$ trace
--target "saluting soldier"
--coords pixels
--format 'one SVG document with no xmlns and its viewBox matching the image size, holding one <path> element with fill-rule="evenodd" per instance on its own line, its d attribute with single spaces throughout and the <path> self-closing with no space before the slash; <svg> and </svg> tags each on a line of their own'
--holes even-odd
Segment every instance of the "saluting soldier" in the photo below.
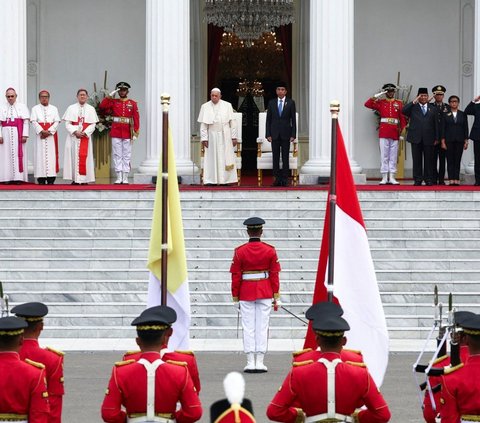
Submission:
<svg viewBox="0 0 480 423">
<path fill-rule="evenodd" d="M 443 102 L 446 89 L 443 85 L 436 85 L 432 90 L 434 101 L 432 104 L 436 107 L 438 115 L 437 119 L 440 131 L 440 139 L 444 139 L 443 128 L 443 122 L 446 114 L 451 111 L 450 104 Z M 441 143 L 437 143 L 435 146 L 434 171 L 434 182 L 439 185 L 445 185 L 446 150 L 442 148 Z M 437 165 L 437 160 L 438 162 L 438 168 Z"/>
<path fill-rule="evenodd" d="M 198 421 L 202 415 L 201 403 L 185 362 L 162 361 L 159 351 L 166 341 L 166 330 L 170 327 L 173 309 L 166 306 L 161 306 L 147 309 L 131 323 L 137 330 L 136 341 L 142 352 L 138 361 L 131 360 L 115 363 L 102 406 L 101 413 L 104 421 L 110 423 L 123 423 L 127 421 L 131 423 L 156 422 L 171 423 L 188 423 Z M 181 404 L 177 410 L 177 402 Z"/>
<path fill-rule="evenodd" d="M 390 412 L 386 403 L 365 365 L 361 363 L 343 362 L 340 355 L 341 350 L 346 341 L 343 333 L 349 329 L 349 325 L 341 316 L 331 315 L 313 321 L 312 326 L 316 334 L 316 340 L 322 351 L 320 358 L 316 361 L 310 360 L 300 363 L 296 363 L 285 379 L 282 385 L 267 408 L 267 417 L 274 421 L 293 423 L 300 421 L 315 422 L 329 421 L 350 422 L 388 422 L 390 418 Z M 359 411 L 356 409 L 363 406 L 367 407 Z"/>
<path fill-rule="evenodd" d="M 182 351 L 178 350 L 172 351 L 168 349 L 168 341 L 173 333 L 173 329 L 171 326 L 165 330 L 165 343 L 161 346 L 160 353 L 160 358 L 164 361 L 172 360 L 173 361 L 186 363 L 197 393 L 200 393 L 201 385 L 197 362 L 193 351 Z M 163 312 L 168 319 L 168 324 L 171 325 L 176 321 L 177 317 L 175 310 L 171 308 L 164 309 L 166 308 L 160 305 L 149 308 L 150 312 L 154 311 L 158 308 L 159 311 L 163 310 Z M 138 351 L 129 351 L 124 354 L 123 359 L 124 361 L 133 359 L 137 361 L 141 356 L 142 352 L 137 350 Z"/>
<path fill-rule="evenodd" d="M 17 423 L 49 423 L 49 411 L 48 394 L 45 379 L 45 372 L 44 365 L 31 360 L 21 361 L 19 352 L 24 330 L 28 326 L 25 321 L 13 316 L 0 318 L 0 422 L 13 421 Z"/>
<path fill-rule="evenodd" d="M 382 175 L 382 179 L 379 185 L 390 184 L 397 185 L 400 183 L 394 178 L 397 171 L 398 149 L 398 143 L 400 134 L 406 125 L 406 119 L 402 113 L 403 103 L 400 99 L 395 99 L 396 85 L 392 83 L 383 84 L 382 91 L 376 94 L 365 102 L 364 106 L 375 111 L 380 115 L 379 137 L 381 164 L 380 170 Z M 385 94 L 385 99 L 381 97 Z"/>
<path fill-rule="evenodd" d="M 274 247 L 261 241 L 265 221 L 258 217 L 252 217 L 245 220 L 243 224 L 247 226 L 247 232 L 249 236 L 249 242 L 240 246 L 235 249 L 230 271 L 232 280 L 231 287 L 233 301 L 236 309 L 240 311 L 243 331 L 243 341 L 244 351 L 247 355 L 247 364 L 243 370 L 248 373 L 260 373 L 268 370 L 264 363 L 264 357 L 267 350 L 269 321 L 273 298 L 275 307 L 280 304 L 280 284 L 279 280 L 280 264 Z"/>
<path fill-rule="evenodd" d="M 64 392 L 64 378 L 63 371 L 64 353 L 49 347 L 44 349 L 39 346 L 38 340 L 44 327 L 44 323 L 43 319 L 48 313 L 48 308 L 45 304 L 38 302 L 31 302 L 14 306 L 11 311 L 16 316 L 25 320 L 28 325 L 24 332 L 24 339 L 19 352 L 21 360 L 29 359 L 41 363 L 45 366 L 45 373 L 49 398 L 50 412 L 49 423 L 60 423 L 62 419 L 62 403 Z"/>
<path fill-rule="evenodd" d="M 305 317 L 310 321 L 317 320 L 329 315 L 342 316 L 344 312 L 342 308 L 339 304 L 332 302 L 320 302 L 311 306 L 305 313 Z M 293 353 L 293 363 L 306 361 L 307 360 L 311 360 L 318 361 L 322 353 L 320 346 L 316 349 L 308 348 Z M 361 351 L 357 350 L 347 349 L 342 346 L 340 353 L 342 361 L 348 361 L 360 363 L 363 363 L 363 357 Z"/>
<path fill-rule="evenodd" d="M 480 421 L 480 387 L 478 382 L 480 379 L 480 315 L 476 314 L 474 316 L 464 320 L 461 324 L 469 351 L 469 356 L 464 364 L 463 363 L 455 367 L 451 372 L 446 375 L 442 376 L 441 406 L 440 410 L 441 420 L 442 423 L 476 422 Z"/>
<path fill-rule="evenodd" d="M 130 84 L 123 82 L 116 83 L 116 89 L 107 97 L 103 99 L 100 105 L 100 109 L 104 114 L 112 116 L 113 120 L 110 133 L 112 141 L 112 154 L 115 170 L 117 177 L 115 184 L 129 184 L 128 178 L 131 167 L 131 161 L 132 143 L 138 138 L 140 125 L 140 120 L 137 102 L 128 98 L 129 89 L 131 88 Z M 119 98 L 117 99 L 112 97 L 118 92 Z"/>
</svg>

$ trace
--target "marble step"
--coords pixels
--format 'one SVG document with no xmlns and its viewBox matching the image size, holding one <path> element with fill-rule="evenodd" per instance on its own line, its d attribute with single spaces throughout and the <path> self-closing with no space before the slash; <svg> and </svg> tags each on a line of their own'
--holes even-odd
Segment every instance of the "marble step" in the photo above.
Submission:
<svg viewBox="0 0 480 423">
<path fill-rule="evenodd" d="M 10 236 L 0 237 L 0 248 L 24 248 L 32 246 L 39 248 L 67 248 L 71 247 L 86 248 L 107 248 L 120 245 L 135 248 L 149 246 L 149 236 L 140 237 L 136 236 L 125 236 L 121 234 L 118 236 L 112 236 L 108 237 L 102 236 L 98 236 L 94 238 L 90 236 L 77 237 L 71 236 L 54 236 L 50 237 L 46 236 L 38 236 L 34 237 L 30 236 Z"/>
</svg>

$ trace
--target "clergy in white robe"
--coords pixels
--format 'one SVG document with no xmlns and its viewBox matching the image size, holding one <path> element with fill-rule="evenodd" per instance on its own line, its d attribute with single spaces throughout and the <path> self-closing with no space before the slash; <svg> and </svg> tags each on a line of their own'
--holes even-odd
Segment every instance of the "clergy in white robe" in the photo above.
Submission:
<svg viewBox="0 0 480 423">
<path fill-rule="evenodd" d="M 43 90 L 39 94 L 40 103 L 32 108 L 30 120 L 35 131 L 36 135 L 34 150 L 34 175 L 37 179 L 39 184 L 53 184 L 59 170 L 58 143 L 57 131 L 60 119 L 57 107 L 49 104 L 50 96 L 49 91 Z"/>
<path fill-rule="evenodd" d="M 28 166 L 26 142 L 29 134 L 29 111 L 26 105 L 17 102 L 17 94 L 13 88 L 8 88 L 6 92 L 7 103 L 0 106 L 0 182 L 9 183 L 20 183 L 21 181 L 28 182 Z"/>
<path fill-rule="evenodd" d="M 92 136 L 98 119 L 95 108 L 88 104 L 87 105 L 88 93 L 84 88 L 77 91 L 77 98 L 78 102 L 68 107 L 62 119 L 64 120 L 68 134 L 66 140 L 64 158 L 63 178 L 67 180 L 72 180 L 72 184 L 86 184 L 95 181 L 95 173 L 94 164 Z"/>
<path fill-rule="evenodd" d="M 211 100 L 201 106 L 200 112 L 198 118 L 200 126 L 201 141 L 204 147 L 203 178 L 203 184 L 231 184 L 237 182 L 237 173 L 234 148 L 237 142 L 237 130 L 232 105 L 225 101 L 221 100 L 221 91 L 217 88 L 213 88 L 210 95 Z"/>
</svg>

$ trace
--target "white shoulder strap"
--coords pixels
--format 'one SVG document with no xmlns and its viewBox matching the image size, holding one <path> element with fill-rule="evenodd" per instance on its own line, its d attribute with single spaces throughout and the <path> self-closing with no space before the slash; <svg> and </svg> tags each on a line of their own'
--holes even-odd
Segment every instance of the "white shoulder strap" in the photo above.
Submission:
<svg viewBox="0 0 480 423">
<path fill-rule="evenodd" d="M 337 358 L 332 361 L 330 361 L 324 358 L 320 358 L 318 361 L 324 364 L 327 369 L 327 418 L 335 418 L 336 411 L 335 394 L 335 369 L 338 363 L 342 362 L 342 359 Z"/>
<path fill-rule="evenodd" d="M 154 421 L 155 413 L 155 377 L 157 368 L 164 363 L 160 358 L 151 363 L 147 359 L 142 358 L 137 361 L 144 366 L 147 372 L 147 407 L 146 411 L 147 417 L 147 421 Z"/>
</svg>

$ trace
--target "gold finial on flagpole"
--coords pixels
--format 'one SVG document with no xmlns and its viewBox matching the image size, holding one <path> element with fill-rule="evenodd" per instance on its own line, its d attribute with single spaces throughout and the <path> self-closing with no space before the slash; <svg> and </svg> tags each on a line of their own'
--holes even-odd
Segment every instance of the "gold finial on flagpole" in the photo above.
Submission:
<svg viewBox="0 0 480 423">
<path fill-rule="evenodd" d="M 337 100 L 332 100 L 330 103 L 330 111 L 332 115 L 332 119 L 338 119 L 338 115 L 340 111 L 340 102 Z"/>
<path fill-rule="evenodd" d="M 162 93 L 164 94 L 161 94 L 161 103 L 163 106 L 163 110 L 164 112 L 168 112 L 168 110 L 170 102 L 170 95 L 166 93 Z"/>
</svg>

